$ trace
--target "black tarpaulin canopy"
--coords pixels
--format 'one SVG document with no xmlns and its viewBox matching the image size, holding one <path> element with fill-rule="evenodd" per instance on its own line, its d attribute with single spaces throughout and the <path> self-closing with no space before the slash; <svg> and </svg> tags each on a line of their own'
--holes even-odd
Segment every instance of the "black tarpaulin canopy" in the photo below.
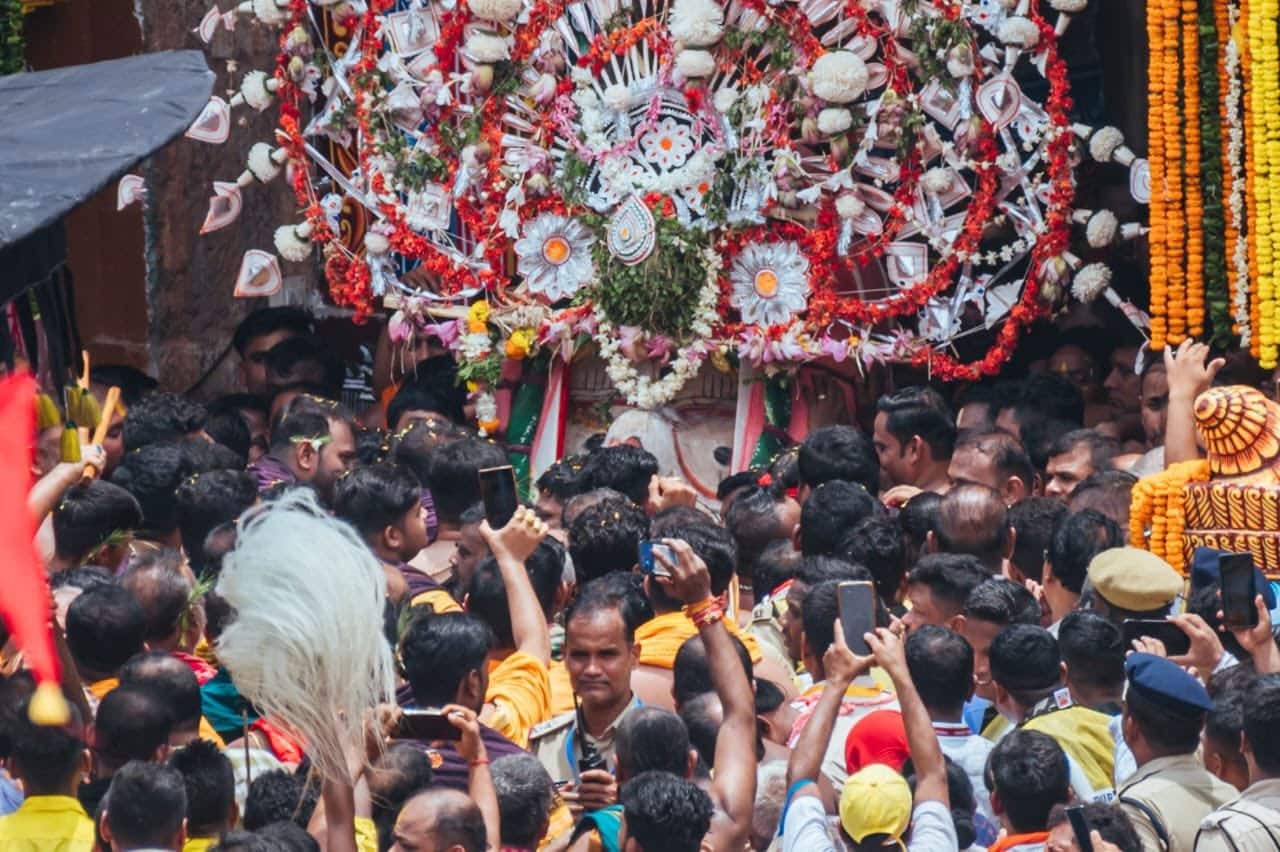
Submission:
<svg viewBox="0 0 1280 852">
<path fill-rule="evenodd" d="M 200 50 L 159 52 L 96 63 L 0 77 L 0 229 L 0 255 L 9 254 L 5 249 L 50 225 L 188 128 L 208 102 L 215 78 Z M 9 274 L 0 271 L 0 300 L 25 283 L 9 281 Z"/>
</svg>

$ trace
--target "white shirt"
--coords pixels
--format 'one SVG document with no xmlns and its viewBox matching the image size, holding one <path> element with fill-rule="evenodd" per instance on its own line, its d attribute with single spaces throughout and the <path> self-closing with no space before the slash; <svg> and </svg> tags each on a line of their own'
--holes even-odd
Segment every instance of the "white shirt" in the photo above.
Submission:
<svg viewBox="0 0 1280 852">
<path fill-rule="evenodd" d="M 783 819 L 782 852 L 842 852 L 847 847 L 839 837 L 838 830 L 829 826 L 827 815 L 819 798 L 811 794 L 794 798 L 787 809 Z M 958 840 L 949 810 L 938 801 L 925 801 L 916 805 L 913 811 L 909 839 L 906 845 L 907 852 L 959 852 Z"/>
<path fill-rule="evenodd" d="M 992 843 L 999 830 L 999 821 L 991 809 L 990 796 L 985 783 L 984 771 L 989 754 L 995 746 L 994 742 L 972 732 L 962 720 L 953 723 L 934 721 L 933 726 L 942 753 L 964 771 L 972 783 L 980 823 L 985 822 L 989 831 L 984 832 L 984 825 L 978 824 L 979 843 L 984 839 L 983 834 L 989 834 Z"/>
</svg>

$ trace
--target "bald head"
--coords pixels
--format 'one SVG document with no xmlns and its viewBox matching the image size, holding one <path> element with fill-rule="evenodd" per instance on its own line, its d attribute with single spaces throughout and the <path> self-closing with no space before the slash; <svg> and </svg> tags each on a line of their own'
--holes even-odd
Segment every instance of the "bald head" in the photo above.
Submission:
<svg viewBox="0 0 1280 852">
<path fill-rule="evenodd" d="M 121 577 L 120 583 L 140 604 L 146 616 L 144 640 L 149 647 L 170 651 L 179 649 L 181 643 L 180 628 L 192 604 L 193 580 L 180 552 L 166 549 L 144 555 L 135 561 Z"/>
<path fill-rule="evenodd" d="M 398 852 L 485 852 L 487 841 L 483 817 L 477 805 L 468 796 L 458 791 L 442 787 L 425 790 L 409 799 L 401 810 L 394 827 L 392 849 Z"/>
<path fill-rule="evenodd" d="M 1008 554 L 1010 532 L 1005 504 L 1001 494 L 993 488 L 981 485 L 961 485 L 948 492 L 940 502 L 938 522 L 933 532 L 935 550 L 940 553 L 967 554 L 977 557 L 991 574 L 1000 573 L 1002 561 Z"/>
</svg>

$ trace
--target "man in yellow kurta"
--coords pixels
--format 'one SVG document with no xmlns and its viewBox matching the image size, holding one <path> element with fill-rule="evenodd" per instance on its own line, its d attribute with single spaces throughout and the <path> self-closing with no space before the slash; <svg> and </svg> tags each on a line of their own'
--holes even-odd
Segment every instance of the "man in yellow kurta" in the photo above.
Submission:
<svg viewBox="0 0 1280 852">
<path fill-rule="evenodd" d="M 79 780 L 88 768 L 88 756 L 79 732 L 81 727 L 73 708 L 73 722 L 65 727 L 42 727 L 27 722 L 27 709 L 24 705 L 19 714 L 18 729 L 13 732 L 13 746 L 9 767 L 13 776 L 22 783 L 26 798 L 17 811 L 0 819 L 0 848 L 36 852 L 89 852 L 94 843 L 94 825 L 75 796 Z"/>
</svg>

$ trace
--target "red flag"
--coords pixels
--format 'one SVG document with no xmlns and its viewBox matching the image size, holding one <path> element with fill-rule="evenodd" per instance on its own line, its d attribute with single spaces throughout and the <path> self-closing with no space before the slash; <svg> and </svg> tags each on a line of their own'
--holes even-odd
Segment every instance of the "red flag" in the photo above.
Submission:
<svg viewBox="0 0 1280 852">
<path fill-rule="evenodd" d="M 0 476 L 0 559 L 4 580 L 0 584 L 0 613 L 39 684 L 29 712 L 33 721 L 48 724 L 65 723 L 67 708 L 59 690 L 60 671 L 49 623 L 50 611 L 48 581 L 35 547 L 35 522 L 27 508 L 27 499 L 31 486 L 31 468 L 35 430 L 35 381 L 24 372 L 0 379 L 0 458 L 5 460 Z"/>
</svg>

